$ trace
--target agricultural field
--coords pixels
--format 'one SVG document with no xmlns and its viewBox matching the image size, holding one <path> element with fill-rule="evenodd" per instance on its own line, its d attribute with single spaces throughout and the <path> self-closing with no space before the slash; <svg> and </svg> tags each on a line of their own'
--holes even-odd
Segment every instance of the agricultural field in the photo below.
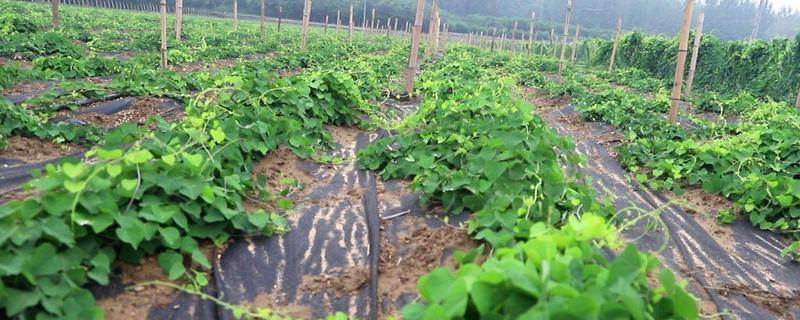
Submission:
<svg viewBox="0 0 800 320">
<path fill-rule="evenodd" d="M 184 13 L 179 40 L 172 11 L 163 23 L 159 13 L 61 4 L 59 27 L 53 28 L 50 3 L 0 1 L 0 316 L 13 319 L 800 319 L 800 105 L 800 38 L 745 42 L 702 37 L 694 91 L 674 94 L 675 54 L 686 41 L 634 32 L 567 43 L 529 37 L 449 33 L 447 27 L 420 36 L 421 29 L 349 26 L 347 16 L 338 23 L 236 19 Z"/>
</svg>

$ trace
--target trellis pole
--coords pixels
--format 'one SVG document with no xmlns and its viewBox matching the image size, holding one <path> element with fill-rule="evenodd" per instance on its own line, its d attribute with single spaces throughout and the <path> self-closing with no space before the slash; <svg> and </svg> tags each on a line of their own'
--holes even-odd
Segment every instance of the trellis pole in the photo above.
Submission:
<svg viewBox="0 0 800 320">
<path fill-rule="evenodd" d="M 698 18 L 698 22 L 695 36 L 692 55 L 690 65 L 689 72 L 686 83 L 686 89 L 685 94 L 688 98 L 692 93 L 696 70 L 703 33 L 704 19 L 704 13 L 701 13 Z"/>
<path fill-rule="evenodd" d="M 177 41 L 181 41 L 182 26 L 183 10 L 183 0 L 176 0 L 175 9 L 175 31 L 176 39 Z M 265 0 L 262 0 L 262 9 L 263 7 L 263 1 Z"/>
<path fill-rule="evenodd" d="M 432 43 L 435 32 L 434 29 L 436 25 L 436 20 L 435 16 L 436 12 L 438 9 L 438 0 L 432 0 L 432 5 L 430 18 L 429 22 L 428 33 L 428 42 L 429 46 L 432 46 Z"/>
<path fill-rule="evenodd" d="M 572 0 L 567 0 L 567 11 L 563 29 L 562 42 L 559 64 L 559 69 L 558 74 L 559 78 L 562 77 L 565 63 L 565 59 L 568 42 L 569 29 L 572 10 Z"/>
<path fill-rule="evenodd" d="M 515 51 L 516 32 L 517 32 L 518 25 L 518 21 L 514 21 L 513 28 L 511 35 L 511 50 L 512 52 Z"/>
<path fill-rule="evenodd" d="M 52 23 L 53 29 L 58 29 L 60 26 L 60 17 L 59 0 L 51 0 L 51 7 Z"/>
<path fill-rule="evenodd" d="M 167 5 L 166 0 L 161 0 L 160 3 L 161 40 L 161 44 L 160 48 L 161 54 L 161 67 L 165 69 L 168 67 L 167 52 Z"/>
<path fill-rule="evenodd" d="M 496 46 L 496 34 L 497 28 L 495 27 L 494 26 L 492 30 L 491 47 L 491 51 L 494 51 Z"/>
<path fill-rule="evenodd" d="M 622 28 L 623 19 L 624 18 L 620 17 L 618 19 L 617 26 L 613 42 L 612 51 L 608 70 L 609 72 L 613 71 L 613 70 L 615 63 L 620 37 L 620 33 Z"/>
<path fill-rule="evenodd" d="M 337 10 L 337 16 L 336 21 L 337 25 L 336 28 L 336 32 L 337 36 L 338 36 L 340 32 L 341 20 L 341 15 L 340 10 Z"/>
<path fill-rule="evenodd" d="M 669 111 L 669 121 L 674 124 L 677 124 L 678 120 L 678 110 L 681 104 L 682 92 L 686 58 L 687 56 L 689 32 L 691 25 L 692 14 L 694 1 L 692 0 L 687 0 L 685 8 L 681 33 L 679 43 L 679 47 L 675 72 L 673 90 L 671 98 L 671 107 Z"/>
<path fill-rule="evenodd" d="M 530 25 L 529 29 L 528 42 L 528 56 L 531 56 L 533 52 L 534 39 L 535 35 L 535 11 L 532 11 L 531 14 Z"/>
<path fill-rule="evenodd" d="M 327 34 L 329 22 L 329 15 L 326 15 L 325 17 L 324 34 Z"/>
<path fill-rule="evenodd" d="M 399 18 L 395 18 L 393 28 L 393 32 L 397 32 L 398 28 L 398 26 Z"/>
<path fill-rule="evenodd" d="M 796 106 L 799 110 L 800 108 L 800 90 L 798 90 L 798 96 L 796 102 Z"/>
<path fill-rule="evenodd" d="M 281 31 L 282 19 L 283 9 L 282 11 L 282 6 L 279 6 L 278 22 L 277 27 L 277 31 L 279 32 Z"/>
<path fill-rule="evenodd" d="M 312 0 L 305 0 L 302 29 L 301 42 L 301 50 L 305 50 L 307 46 L 307 42 L 308 30 L 310 22 L 311 8 L 312 4 Z"/>
<path fill-rule="evenodd" d="M 576 32 L 573 41 L 573 43 L 571 61 L 574 64 L 576 62 L 578 45 L 580 37 L 580 32 L 581 26 L 577 24 L 576 28 Z"/>
<path fill-rule="evenodd" d="M 412 35 L 411 52 L 410 50 L 409 61 L 406 71 L 406 84 L 405 88 L 409 95 L 412 95 L 414 90 L 414 82 L 418 67 L 418 54 L 420 45 L 420 41 L 424 16 L 425 4 L 425 0 L 417 0 L 417 6 Z"/>
<path fill-rule="evenodd" d="M 234 32 L 238 31 L 238 0 L 233 0 L 233 30 Z"/>
<path fill-rule="evenodd" d="M 354 18 L 353 16 L 354 12 L 354 8 L 351 4 L 350 8 L 349 23 L 349 29 L 348 41 L 352 46 L 354 27 Z"/>
<path fill-rule="evenodd" d="M 556 40 L 555 29 L 553 28 L 551 28 L 550 37 L 550 44 L 552 48 L 552 54 L 555 58 L 555 56 L 557 52 L 557 48 L 555 45 L 555 38 Z"/>
<path fill-rule="evenodd" d="M 260 36 L 262 40 L 265 38 L 265 0 L 260 0 Z M 179 1 L 181 0 L 176 0 Z"/>
<path fill-rule="evenodd" d="M 375 20 L 376 12 L 376 8 L 373 7 L 371 13 L 371 21 L 370 32 L 373 33 L 375 32 L 375 25 L 376 21 Z"/>
</svg>

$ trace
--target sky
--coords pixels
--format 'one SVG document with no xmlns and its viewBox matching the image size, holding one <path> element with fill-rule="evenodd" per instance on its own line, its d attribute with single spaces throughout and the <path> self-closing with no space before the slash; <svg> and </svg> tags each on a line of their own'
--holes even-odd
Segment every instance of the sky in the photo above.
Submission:
<svg viewBox="0 0 800 320">
<path fill-rule="evenodd" d="M 792 8 L 798 10 L 800 10 L 800 0 L 772 0 L 772 2 L 775 6 L 777 8 L 787 7 Z"/>
</svg>

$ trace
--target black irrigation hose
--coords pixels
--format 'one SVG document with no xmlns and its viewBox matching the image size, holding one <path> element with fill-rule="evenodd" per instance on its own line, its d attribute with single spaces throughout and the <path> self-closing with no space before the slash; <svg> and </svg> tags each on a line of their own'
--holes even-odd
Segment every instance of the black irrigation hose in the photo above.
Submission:
<svg viewBox="0 0 800 320">
<path fill-rule="evenodd" d="M 377 320 L 378 316 L 378 273 L 380 250 L 380 219 L 378 205 L 376 179 L 374 172 L 369 171 L 364 176 L 367 191 L 363 199 L 366 217 L 368 231 L 369 251 L 369 268 L 370 276 L 369 303 L 370 307 L 369 316 L 369 320 Z"/>
</svg>

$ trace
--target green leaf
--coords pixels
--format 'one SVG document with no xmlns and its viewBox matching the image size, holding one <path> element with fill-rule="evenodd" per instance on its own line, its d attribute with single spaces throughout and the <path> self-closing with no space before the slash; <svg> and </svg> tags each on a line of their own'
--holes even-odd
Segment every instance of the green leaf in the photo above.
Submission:
<svg viewBox="0 0 800 320">
<path fill-rule="evenodd" d="M 103 160 L 113 160 L 121 158 L 123 153 L 122 150 L 118 149 L 111 150 L 107 150 L 100 148 L 97 149 L 97 157 Z"/>
<path fill-rule="evenodd" d="M 293 208 L 294 206 L 294 204 L 291 199 L 287 198 L 282 198 L 278 200 L 277 203 L 278 208 L 282 209 L 283 210 L 289 210 Z"/>
<path fill-rule="evenodd" d="M 138 180 L 134 179 L 123 179 L 120 183 L 120 184 L 124 190 L 129 191 L 131 192 L 135 190 L 138 184 Z"/>
<path fill-rule="evenodd" d="M 85 169 L 85 166 L 81 163 L 63 163 L 61 167 L 65 175 L 71 179 L 75 179 L 81 175 Z"/>
<path fill-rule="evenodd" d="M 152 159 L 153 157 L 151 153 L 145 149 L 141 149 L 143 150 L 132 151 L 125 155 L 125 159 L 127 163 L 134 164 L 142 164 Z"/>
<path fill-rule="evenodd" d="M 118 165 L 114 164 L 110 164 L 106 166 L 106 172 L 107 172 L 109 176 L 113 178 L 118 176 L 122 171 L 122 167 Z"/>
<path fill-rule="evenodd" d="M 161 160 L 166 164 L 171 166 L 175 164 L 176 160 L 176 158 L 174 155 L 170 154 L 168 155 L 166 155 L 162 156 Z"/>
<path fill-rule="evenodd" d="M 175 249 L 179 247 L 180 232 L 177 228 L 173 227 L 167 227 L 163 228 L 159 228 L 159 233 L 162 239 L 167 247 Z"/>
<path fill-rule="evenodd" d="M 449 289 L 455 279 L 449 270 L 445 268 L 438 268 L 419 279 L 418 287 L 421 295 L 430 303 L 438 303 L 446 298 Z"/>
<path fill-rule="evenodd" d="M 64 188 L 71 193 L 76 194 L 77 194 L 83 191 L 86 187 L 87 183 L 84 181 L 79 181 L 65 180 L 63 183 Z"/>
<path fill-rule="evenodd" d="M 24 291 L 11 288 L 5 288 L 5 294 L 3 299 L 0 299 L 7 315 L 12 317 L 15 316 L 26 309 L 35 305 L 40 301 L 40 295 L 34 291 Z"/>
<path fill-rule="evenodd" d="M 183 264 L 183 256 L 175 251 L 170 250 L 162 253 L 158 256 L 158 261 L 161 268 L 165 275 L 167 275 L 170 280 L 175 280 L 182 276 L 186 272 L 185 268 Z"/>
<path fill-rule="evenodd" d="M 61 218 L 55 217 L 49 217 L 42 221 L 43 231 L 47 234 L 55 238 L 62 243 L 70 247 L 72 247 L 75 243 L 74 236 L 70 228 Z"/>
<path fill-rule="evenodd" d="M 253 213 L 248 215 L 248 221 L 255 226 L 260 230 L 264 229 L 269 221 L 269 214 L 265 212 L 261 211 L 263 212 Z"/>
</svg>

